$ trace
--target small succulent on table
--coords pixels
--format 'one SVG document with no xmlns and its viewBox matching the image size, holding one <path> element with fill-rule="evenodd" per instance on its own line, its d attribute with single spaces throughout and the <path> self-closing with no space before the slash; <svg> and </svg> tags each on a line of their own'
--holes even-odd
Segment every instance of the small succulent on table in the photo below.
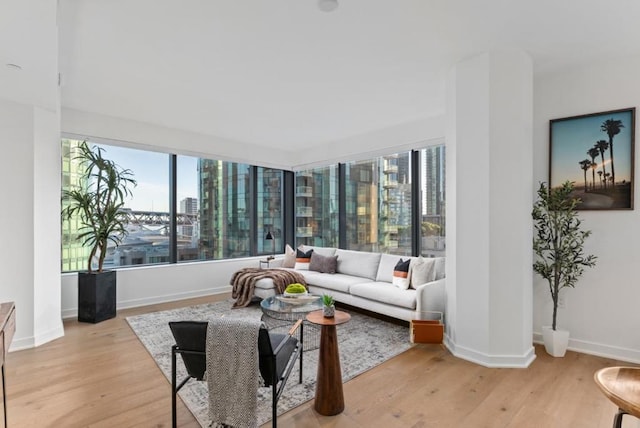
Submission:
<svg viewBox="0 0 640 428">
<path fill-rule="evenodd" d="M 335 316 L 335 302 L 334 297 L 328 294 L 323 294 L 322 298 L 323 308 L 323 316 L 327 318 L 331 318 Z"/>
</svg>

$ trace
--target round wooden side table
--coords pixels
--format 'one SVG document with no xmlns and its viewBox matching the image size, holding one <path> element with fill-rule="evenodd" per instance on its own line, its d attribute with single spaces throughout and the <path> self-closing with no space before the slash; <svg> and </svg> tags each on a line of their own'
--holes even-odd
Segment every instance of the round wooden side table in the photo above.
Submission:
<svg viewBox="0 0 640 428">
<path fill-rule="evenodd" d="M 618 412 L 614 417 L 613 428 L 622 428 L 622 415 L 627 414 L 640 418 L 640 368 L 636 367 L 608 367 L 599 370 L 595 373 L 594 378 L 596 384 L 607 397 L 619 408 Z"/>
<path fill-rule="evenodd" d="M 350 314 L 336 309 L 334 318 L 324 318 L 322 309 L 308 313 L 306 317 L 308 322 L 321 326 L 321 331 L 314 408 L 320 415 L 331 416 L 341 413 L 344 409 L 344 402 L 342 378 L 340 363 L 336 326 L 348 322 L 351 318 Z"/>
</svg>

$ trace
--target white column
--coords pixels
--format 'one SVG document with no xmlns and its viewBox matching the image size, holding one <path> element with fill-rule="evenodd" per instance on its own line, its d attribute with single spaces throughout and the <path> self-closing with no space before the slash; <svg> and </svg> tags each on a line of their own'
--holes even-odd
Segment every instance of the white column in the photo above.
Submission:
<svg viewBox="0 0 640 428">
<path fill-rule="evenodd" d="M 535 357 L 532 341 L 532 281 L 531 260 L 532 222 L 530 217 L 532 190 L 532 128 L 533 80 L 531 59 L 524 52 L 491 52 L 458 63 L 449 76 L 447 102 L 447 282 L 448 308 L 447 345 L 455 355 L 487 366 L 508 367 L 527 367 Z"/>
<path fill-rule="evenodd" d="M 60 182 L 61 178 L 60 151 L 60 98 L 58 84 L 57 1 L 47 0 L 36 5 L 31 2 L 17 2 L 6 10 L 16 39 L 37 40 L 37 43 L 24 43 L 17 62 L 21 59 L 38 58 L 37 62 L 28 60 L 22 69 L 3 74 L 4 81 L 0 88 L 0 141 L 4 160 L 0 172 L 0 197 L 3 202 L 0 218 L 0 223 L 3 227 L 2 242 L 0 246 L 0 301 L 14 301 L 16 305 L 16 331 L 11 350 L 32 347 L 62 336 L 64 332 L 61 317 L 60 236 Z M 27 16 L 30 25 L 22 25 Z"/>
<path fill-rule="evenodd" d="M 4 225 L 3 243 L 0 247 L 0 301 L 14 301 L 16 305 L 17 329 L 11 349 L 17 349 L 35 346 L 63 335 L 61 316 L 60 241 L 60 162 L 59 121 L 56 113 L 13 102 L 0 100 L 0 134 L 5 162 L 0 170 L 1 198 L 5 203 L 0 215 L 0 224 Z"/>
</svg>

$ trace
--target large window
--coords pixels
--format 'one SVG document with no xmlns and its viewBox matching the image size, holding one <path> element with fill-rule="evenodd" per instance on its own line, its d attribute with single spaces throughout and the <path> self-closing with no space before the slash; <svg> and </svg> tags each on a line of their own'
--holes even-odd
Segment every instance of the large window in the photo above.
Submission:
<svg viewBox="0 0 640 428">
<path fill-rule="evenodd" d="M 444 144 L 420 150 L 421 174 L 421 254 L 425 256 L 445 256 L 445 156 L 445 149 Z"/>
<path fill-rule="evenodd" d="M 257 254 L 274 254 L 277 250 L 280 254 L 284 245 L 282 241 L 283 231 L 283 206 L 282 195 L 283 171 L 275 169 L 256 167 L 257 177 L 256 183 L 257 191 Z M 266 239 L 270 231 L 272 239 Z"/>
<path fill-rule="evenodd" d="M 168 155 L 160 153 L 103 145 L 97 145 L 103 149 L 105 157 L 116 162 L 121 167 L 133 171 L 137 185 L 133 192 L 133 196 L 126 201 L 125 209 L 129 211 L 130 219 L 128 227 L 129 234 L 119 247 L 109 247 L 104 264 L 105 268 L 112 268 L 122 266 L 169 262 L 169 253 L 168 240 L 169 236 L 168 197 Z M 84 248 L 76 238 L 81 227 L 78 218 L 62 221 L 62 271 L 87 270 L 88 249 Z M 76 159 L 78 147 L 81 141 L 65 138 L 62 142 L 63 154 L 63 190 L 85 185 L 80 176 L 80 167 Z M 63 206 L 68 202 L 62 200 Z"/>
<path fill-rule="evenodd" d="M 338 165 L 334 165 L 326 167 L 297 172 L 295 179 L 295 229 L 296 243 L 314 246 L 338 247 L 339 243 L 338 190 Z"/>
<path fill-rule="evenodd" d="M 201 231 L 200 209 L 202 200 L 199 196 L 199 159 L 194 157 L 182 156 L 176 156 L 176 163 L 177 176 L 176 181 L 176 197 L 177 201 L 176 216 L 177 261 L 204 260 L 205 252 L 201 248 L 202 240 L 200 239 Z"/>
<path fill-rule="evenodd" d="M 445 146 L 437 146 L 360 161 L 295 172 L 290 194 L 284 195 L 285 173 L 281 170 L 218 160 L 153 152 L 100 144 L 107 158 L 132 171 L 138 184 L 124 206 L 130 217 L 129 234 L 119 247 L 109 248 L 104 266 L 113 267 L 234 258 L 281 253 L 285 244 L 323 246 L 404 255 L 442 256 L 445 252 L 445 189 L 444 176 Z M 81 227 L 77 218 L 62 220 L 62 271 L 86 270 L 88 251 L 76 238 Z M 86 186 L 75 156 L 80 140 L 62 139 L 62 189 Z M 176 190 L 175 207 L 170 206 L 170 188 Z M 292 207 L 293 213 L 284 213 L 286 204 Z M 171 173 L 173 164 L 177 167 L 175 176 Z M 284 242 L 285 235 L 291 242 Z"/>
<path fill-rule="evenodd" d="M 404 255 L 410 255 L 412 251 L 411 238 L 411 212 L 412 208 L 411 185 L 411 171 L 410 152 L 381 157 L 371 160 L 348 163 L 345 168 L 346 186 L 346 248 L 350 249 Z"/>
<path fill-rule="evenodd" d="M 200 216 L 201 224 L 200 241 L 201 259 L 207 260 L 251 256 L 250 215 L 250 165 L 206 159 L 199 159 L 199 178 L 201 205 Z"/>
</svg>

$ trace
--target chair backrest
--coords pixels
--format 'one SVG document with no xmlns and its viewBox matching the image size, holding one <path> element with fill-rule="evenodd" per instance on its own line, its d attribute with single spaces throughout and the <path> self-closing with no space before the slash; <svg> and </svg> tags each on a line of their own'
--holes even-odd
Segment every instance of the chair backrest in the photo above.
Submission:
<svg viewBox="0 0 640 428">
<path fill-rule="evenodd" d="M 206 369 L 206 335 L 208 322 L 202 321 L 177 321 L 168 323 L 179 349 L 183 351 L 192 351 L 202 353 L 200 354 L 181 353 L 188 375 L 198 380 L 202 380 Z M 277 381 L 287 361 L 280 361 L 274 354 L 274 348 L 287 336 L 278 334 L 270 334 L 266 328 L 260 328 L 258 338 L 259 366 L 261 375 L 267 386 L 271 385 L 275 381 Z"/>
<path fill-rule="evenodd" d="M 258 340 L 259 366 L 261 375 L 267 386 L 271 385 L 273 381 L 273 377 L 275 361 L 272 344 L 268 330 L 265 328 L 261 328 L 259 332 Z"/>
<path fill-rule="evenodd" d="M 198 380 L 202 380 L 206 369 L 206 360 L 204 355 L 206 347 L 206 334 L 208 323 L 201 321 L 176 321 L 174 322 L 169 322 L 169 326 L 179 349 L 189 351 L 202 352 L 202 354 L 181 353 L 182 358 L 186 369 L 187 369 L 188 375 Z"/>
</svg>

